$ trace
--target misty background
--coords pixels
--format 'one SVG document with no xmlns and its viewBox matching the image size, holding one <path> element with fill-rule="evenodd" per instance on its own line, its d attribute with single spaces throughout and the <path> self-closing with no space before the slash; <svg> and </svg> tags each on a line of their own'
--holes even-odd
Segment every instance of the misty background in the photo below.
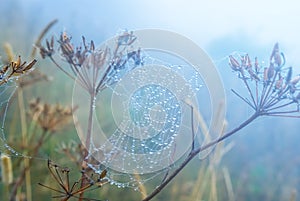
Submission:
<svg viewBox="0 0 300 201">
<path fill-rule="evenodd" d="M 54 19 L 60 20 L 49 33 L 58 35 L 64 30 L 71 33 L 73 43 L 78 44 L 82 35 L 98 44 L 105 40 L 114 36 L 121 30 L 125 29 L 132 30 L 148 28 L 164 29 L 176 32 L 187 37 L 196 43 L 207 52 L 215 63 L 223 81 L 227 97 L 227 113 L 228 129 L 233 128 L 252 114 L 250 108 L 232 93 L 229 89 L 244 90 L 241 82 L 228 66 L 227 56 L 234 52 L 248 53 L 252 58 L 256 56 L 267 63 L 274 44 L 278 42 L 287 59 L 286 65 L 294 67 L 295 73 L 300 72 L 300 17 L 299 13 L 300 5 L 299 1 L 261 1 L 257 0 L 247 1 L 230 0 L 224 1 L 213 0 L 209 1 L 195 0 L 165 0 L 139 1 L 135 0 L 121 1 L 96 1 L 54 0 L 50 1 L 28 0 L 0 0 L 0 28 L 1 34 L 0 42 L 9 41 L 13 46 L 24 45 L 22 54 L 29 55 L 32 43 L 47 23 Z M 235 180 L 234 191 L 244 193 L 239 195 L 240 198 L 249 196 L 249 200 L 264 200 L 270 194 L 280 200 L 290 194 L 291 189 L 295 189 L 300 193 L 300 145 L 299 119 L 263 117 L 258 119 L 247 127 L 225 141 L 227 142 L 234 141 L 235 146 L 226 156 L 223 162 L 229 168 L 230 174 Z M 246 193 L 238 188 L 247 188 Z M 25 38 L 29 40 L 22 41 Z"/>
</svg>

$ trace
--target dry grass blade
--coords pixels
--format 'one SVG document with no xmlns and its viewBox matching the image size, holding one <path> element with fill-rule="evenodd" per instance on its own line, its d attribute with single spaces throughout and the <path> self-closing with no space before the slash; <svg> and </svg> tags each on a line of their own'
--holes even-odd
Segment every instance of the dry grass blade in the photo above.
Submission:
<svg viewBox="0 0 300 201">
<path fill-rule="evenodd" d="M 210 201 L 218 201 L 217 185 L 217 180 L 216 176 L 217 178 L 216 173 L 217 171 L 216 170 L 212 170 L 211 173 L 211 182 L 210 197 Z"/>
<path fill-rule="evenodd" d="M 297 193 L 298 192 L 294 189 L 291 193 L 291 195 L 289 201 L 296 201 Z"/>
<path fill-rule="evenodd" d="M 33 58 L 34 57 L 36 53 L 37 47 L 40 47 L 41 46 L 41 42 L 44 37 L 49 30 L 54 24 L 58 22 L 58 20 L 56 19 L 52 21 L 43 29 L 43 30 L 40 34 L 35 43 L 34 43 L 35 45 L 32 50 L 31 54 L 31 58 Z"/>
<path fill-rule="evenodd" d="M 7 62 L 4 63 L 9 63 L 13 61 L 13 57 L 14 57 L 13 51 L 11 45 L 9 43 L 5 43 L 4 46 L 4 50 L 7 57 Z"/>
<path fill-rule="evenodd" d="M 203 132 L 204 137 L 204 141 L 207 142 L 211 140 L 211 137 L 209 133 L 209 129 L 203 117 L 196 107 L 191 101 L 192 100 L 187 99 L 186 98 L 185 103 L 193 108 L 193 111 L 196 118 L 195 117 L 197 124 L 198 122 L 201 132 L 202 134 Z"/>
<path fill-rule="evenodd" d="M 227 168 L 225 167 L 222 168 L 222 169 L 225 182 L 228 195 L 228 201 L 234 201 L 235 199 L 235 198 L 234 194 L 231 180 L 229 172 Z"/>
<path fill-rule="evenodd" d="M 138 187 L 140 192 L 141 192 L 142 198 L 143 200 L 147 195 L 147 191 L 145 186 L 142 181 L 141 183 L 140 180 L 141 182 L 141 178 L 139 174 L 134 174 L 135 179 L 138 181 L 140 181 L 137 183 L 139 183 Z"/>
<path fill-rule="evenodd" d="M 202 165 L 198 172 L 197 180 L 192 191 L 191 199 L 189 200 L 193 201 L 198 200 L 203 200 L 204 191 L 205 191 L 207 184 L 206 180 L 204 179 L 206 174 L 206 166 Z"/>
</svg>

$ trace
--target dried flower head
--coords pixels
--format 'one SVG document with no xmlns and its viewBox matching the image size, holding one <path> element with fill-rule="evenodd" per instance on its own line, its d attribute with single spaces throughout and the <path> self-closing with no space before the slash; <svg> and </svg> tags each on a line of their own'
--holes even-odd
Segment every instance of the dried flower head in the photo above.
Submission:
<svg viewBox="0 0 300 201">
<path fill-rule="evenodd" d="M 70 182 L 70 178 L 69 174 L 71 170 L 69 168 L 65 167 L 61 167 L 58 165 L 49 160 L 48 161 L 48 168 L 50 173 L 52 177 L 55 181 L 56 182 L 59 189 L 57 189 L 54 187 L 47 186 L 41 183 L 38 184 L 57 193 L 59 194 L 51 198 L 59 198 L 64 201 L 66 201 L 72 198 L 77 198 L 80 200 L 89 200 L 100 201 L 99 199 L 87 198 L 79 197 L 83 192 L 97 189 L 101 187 L 109 181 L 105 178 L 106 174 L 106 170 L 101 173 L 98 177 L 94 177 L 97 175 L 88 175 L 83 171 L 81 172 L 82 176 L 81 179 L 72 183 Z M 82 186 L 78 186 L 82 183 L 86 184 Z"/>
<path fill-rule="evenodd" d="M 68 124 L 71 121 L 72 117 L 72 112 L 75 110 L 70 107 L 64 107 L 59 104 L 52 105 L 45 103 L 41 103 L 39 98 L 34 100 L 30 102 L 29 114 L 32 118 L 43 130 L 47 131 L 54 132 L 62 128 Z"/>
<path fill-rule="evenodd" d="M 141 49 L 128 49 L 133 45 L 137 38 L 133 32 L 125 31 L 118 36 L 114 47 L 106 47 L 96 50 L 92 39 L 88 44 L 84 36 L 82 36 L 82 45 L 75 47 L 71 42 L 71 38 L 68 33 L 62 32 L 59 38 L 58 43 L 59 47 L 58 47 L 60 54 L 69 65 L 67 67 L 63 67 L 55 61 L 52 56 L 54 52 L 54 41 L 52 36 L 50 43 L 47 39 L 46 42 L 46 47 L 40 45 L 39 47 L 42 58 L 48 57 L 53 61 L 56 66 L 73 79 L 77 78 L 77 83 L 91 94 L 96 94 L 100 91 L 111 85 L 117 81 L 118 74 L 120 74 L 120 70 L 124 70 L 129 60 L 132 60 L 135 66 L 143 65 L 143 58 L 141 55 Z"/>
<path fill-rule="evenodd" d="M 233 90 L 232 91 L 245 102 L 256 111 L 259 115 L 280 116 L 296 117 L 299 118 L 300 116 L 294 114 L 299 112 L 299 108 L 300 94 L 294 92 L 300 91 L 300 87 L 299 83 L 300 79 L 300 75 L 293 76 L 292 67 L 284 68 L 285 62 L 284 54 L 280 52 L 278 43 L 276 43 L 270 57 L 270 63 L 268 67 L 263 68 L 262 72 L 257 57 L 255 59 L 255 69 L 253 72 L 251 62 L 248 54 L 240 58 L 240 63 L 237 59 L 230 55 L 229 58 L 229 63 L 231 68 L 238 73 L 239 78 L 243 81 L 250 95 L 250 99 L 241 96 L 240 94 Z M 253 80 L 256 85 L 249 85 Z"/>
<path fill-rule="evenodd" d="M 87 150 L 86 150 L 85 146 L 81 143 L 76 142 L 71 140 L 70 139 L 67 143 L 65 142 L 60 143 L 57 147 L 56 150 L 58 153 L 63 153 L 69 159 L 73 162 L 79 166 L 81 166 L 81 164 L 86 155 Z"/>
<path fill-rule="evenodd" d="M 52 35 L 50 42 L 47 39 L 46 42 L 46 47 L 44 47 L 40 45 L 39 44 L 40 53 L 43 59 L 47 57 L 51 57 L 53 55 L 54 51 L 54 38 Z"/>
<path fill-rule="evenodd" d="M 22 64 L 21 57 L 20 55 L 16 61 L 12 61 L 11 63 L 4 66 L 0 69 L 0 85 L 7 82 L 12 79 L 17 78 L 21 75 L 31 71 L 34 65 L 36 64 L 37 60 L 35 60 L 35 59 L 28 64 L 25 63 L 27 62 L 23 62 Z"/>
</svg>

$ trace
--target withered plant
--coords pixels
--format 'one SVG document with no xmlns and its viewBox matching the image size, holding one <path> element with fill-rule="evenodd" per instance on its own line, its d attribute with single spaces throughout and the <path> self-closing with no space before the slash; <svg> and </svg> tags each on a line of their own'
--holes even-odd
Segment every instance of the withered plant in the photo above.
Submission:
<svg viewBox="0 0 300 201">
<path fill-rule="evenodd" d="M 27 124 L 24 99 L 23 92 L 24 88 L 32 85 L 39 81 L 45 80 L 49 80 L 49 77 L 39 71 L 36 67 L 37 60 L 34 58 L 34 54 L 31 55 L 31 60 L 29 63 L 21 61 L 21 56 L 18 56 L 15 61 L 15 54 L 11 46 L 8 42 L 4 42 L 4 47 L 5 57 L 1 57 L 2 63 L 0 66 L 0 85 L 4 91 L 6 87 L 11 87 L 15 88 L 17 93 L 14 93 L 14 89 L 9 96 L 9 100 L 6 104 L 6 106 L 2 107 L 0 113 L 5 116 L 7 110 L 13 102 L 13 100 L 17 99 L 19 111 L 15 110 L 15 115 L 19 114 L 20 117 L 21 137 L 20 147 L 22 148 L 22 154 L 26 155 L 29 152 L 24 148 L 28 147 L 27 130 Z M 30 162 L 28 157 L 24 157 L 22 163 L 19 157 L 15 166 L 20 168 L 20 173 L 17 178 L 16 183 L 13 185 L 11 194 L 10 199 L 25 197 L 28 201 L 32 201 L 31 190 Z M 26 194 L 20 193 L 16 194 L 16 188 L 22 185 L 25 179 Z M 6 151 L 15 153 L 15 149 L 14 151 L 11 147 Z M 15 121 L 11 121 L 11 128 Z M 7 144 L 12 144 L 9 140 Z M 19 168 L 14 168 L 15 171 Z"/>
<path fill-rule="evenodd" d="M 175 178 L 178 173 L 197 155 L 201 152 L 210 148 L 232 135 L 236 133 L 259 117 L 264 116 L 273 116 L 299 118 L 299 104 L 300 98 L 299 87 L 300 75 L 293 76 L 292 67 L 285 67 L 285 59 L 284 54 L 280 52 L 277 42 L 271 52 L 269 66 L 261 66 L 258 59 L 254 57 L 253 62 L 248 54 L 237 57 L 229 55 L 229 65 L 234 72 L 245 86 L 246 92 L 246 96 L 244 90 L 241 94 L 232 88 L 232 92 L 236 95 L 253 110 L 253 114 L 234 129 L 225 133 L 216 139 L 213 139 L 206 144 L 198 146 L 193 145 L 189 153 L 183 161 L 175 170 L 169 173 L 164 179 L 143 201 L 151 200 L 154 197 L 171 181 Z M 90 142 L 95 100 L 99 92 L 118 80 L 112 79 L 125 65 L 128 60 L 133 59 L 137 67 L 142 64 L 140 53 L 141 49 L 129 51 L 125 49 L 135 42 L 136 38 L 132 32 L 125 32 L 119 36 L 113 49 L 105 48 L 96 50 L 93 40 L 88 45 L 84 36 L 82 39 L 82 46 L 75 48 L 71 42 L 71 37 L 64 31 L 56 42 L 53 36 L 45 42 L 45 46 L 37 44 L 42 58 L 48 58 L 63 72 L 89 93 L 90 97 L 90 107 L 87 134 L 85 145 L 88 153 L 90 150 Z M 57 50 L 65 62 L 65 65 L 61 65 L 53 56 Z M 87 184 L 82 176 L 80 188 L 84 188 Z M 79 192 L 78 200 L 83 200 L 83 192 Z M 85 159 L 82 164 L 83 171 L 87 166 Z M 193 115 L 193 106 L 191 106 L 192 114 Z M 195 137 L 195 132 L 190 134 Z"/>
<path fill-rule="evenodd" d="M 234 134 L 261 116 L 270 116 L 283 117 L 300 118 L 299 112 L 300 90 L 299 84 L 300 78 L 299 74 L 293 77 L 292 72 L 292 67 L 285 67 L 285 58 L 284 53 L 280 52 L 278 43 L 276 43 L 271 53 L 268 67 L 264 67 L 260 65 L 257 56 L 254 60 L 254 64 L 251 60 L 248 54 L 244 55 L 239 58 L 236 58 L 229 54 L 229 65 L 246 87 L 247 97 L 242 96 L 241 94 L 232 89 L 232 92 L 238 96 L 242 100 L 253 109 L 253 114 L 238 126 L 222 135 L 218 138 L 210 142 L 199 147 L 193 147 L 186 158 L 173 173 L 168 176 L 158 187 L 142 201 L 146 201 L 150 200 L 158 194 L 168 183 L 174 179 L 179 172 L 197 155 L 201 152 L 213 146 Z"/>
<path fill-rule="evenodd" d="M 117 41 L 112 49 L 105 47 L 101 49 L 96 49 L 92 39 L 88 44 L 84 36 L 82 36 L 82 45 L 75 48 L 71 42 L 71 37 L 66 32 L 62 32 L 58 40 L 55 42 L 53 35 L 50 40 L 46 40 L 45 46 L 38 44 L 42 58 L 48 58 L 63 72 L 72 79 L 89 94 L 90 98 L 89 102 L 89 110 L 88 125 L 86 133 L 86 137 L 85 146 L 87 150 L 82 162 L 82 168 L 87 169 L 87 156 L 90 150 L 91 141 L 91 135 L 93 124 L 93 118 L 95 103 L 98 93 L 118 81 L 115 77 L 119 71 L 123 69 L 129 60 L 133 60 L 136 66 L 142 65 L 140 50 L 132 50 L 128 51 L 128 48 L 135 42 L 136 38 L 133 34 L 133 32 L 125 32 L 119 36 Z M 63 65 L 59 64 L 60 62 L 56 61 L 53 56 L 56 51 L 54 50 L 59 50 L 60 55 L 66 63 Z M 82 180 L 81 186 L 85 186 L 85 180 Z M 83 191 L 80 195 L 80 201 L 83 196 Z"/>
<path fill-rule="evenodd" d="M 58 104 L 51 105 L 47 103 L 43 103 L 38 99 L 30 101 L 28 115 L 30 120 L 28 130 L 27 140 L 31 144 L 21 144 L 23 150 L 27 150 L 23 154 L 28 160 L 28 164 L 21 169 L 11 189 L 10 196 L 10 200 L 14 200 L 17 193 L 17 189 L 22 186 L 25 179 L 26 172 L 28 171 L 32 164 L 35 157 L 37 157 L 39 152 L 43 145 L 44 145 L 48 142 L 49 138 L 59 131 L 67 126 L 71 122 L 73 109 L 70 107 L 65 107 Z M 30 185 L 29 183 L 25 185 Z M 21 161 L 16 162 L 20 163 Z"/>
<path fill-rule="evenodd" d="M 81 174 L 82 174 L 81 178 L 79 180 L 72 183 L 70 181 L 70 176 L 69 174 L 71 170 L 69 168 L 65 167 L 61 167 L 58 165 L 53 163 L 52 161 L 48 160 L 48 168 L 51 175 L 54 180 L 59 188 L 60 189 L 53 188 L 52 186 L 48 186 L 41 183 L 38 184 L 40 185 L 51 190 L 58 194 L 58 195 L 53 196 L 52 198 L 58 198 L 62 201 L 66 201 L 70 199 L 71 198 L 77 198 L 82 200 L 99 201 L 101 200 L 97 199 L 80 197 L 82 198 L 77 197 L 84 192 L 93 190 L 97 189 L 101 187 L 109 181 L 103 177 L 107 176 L 106 175 L 106 171 L 104 171 L 99 175 L 95 175 L 93 174 L 89 175 L 84 171 L 86 170 L 82 170 Z M 85 184 L 84 186 L 79 186 L 82 182 L 83 179 Z"/>
<path fill-rule="evenodd" d="M 89 151 L 92 123 L 93 125 L 92 118 L 94 110 L 95 100 L 99 92 L 116 82 L 118 80 L 114 80 L 114 76 L 117 75 L 119 70 L 123 69 L 126 64 L 130 59 L 134 60 L 136 66 L 141 65 L 140 50 L 134 50 L 128 51 L 127 47 L 131 45 L 135 42 L 136 38 L 133 33 L 125 32 L 121 35 L 119 37 L 113 49 L 106 47 L 96 50 L 92 39 L 88 45 L 84 36 L 82 36 L 82 44 L 75 49 L 71 41 L 71 37 L 65 32 L 63 32 L 57 41 L 58 47 L 55 48 L 55 41 L 53 35 L 50 40 L 46 40 L 46 46 L 38 45 L 42 58 L 48 57 L 57 67 L 72 79 L 77 81 L 75 82 L 87 91 L 90 96 L 90 103 L 89 122 L 85 146 L 86 146 Z M 59 62 L 54 59 L 53 55 L 57 48 L 67 65 L 60 65 Z"/>
<path fill-rule="evenodd" d="M 25 63 L 27 62 L 23 62 L 21 61 L 21 57 L 20 55 L 16 61 L 13 61 L 9 64 L 3 66 L 0 71 L 0 85 L 4 84 L 13 79 L 20 77 L 20 75 L 24 74 L 30 71 L 37 61 L 35 59 L 28 64 Z"/>
</svg>

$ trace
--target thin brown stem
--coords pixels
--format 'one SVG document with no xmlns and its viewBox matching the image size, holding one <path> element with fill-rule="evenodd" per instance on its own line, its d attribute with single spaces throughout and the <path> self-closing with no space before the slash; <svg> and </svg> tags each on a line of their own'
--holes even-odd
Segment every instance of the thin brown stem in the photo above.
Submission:
<svg viewBox="0 0 300 201">
<path fill-rule="evenodd" d="M 18 100 L 20 112 L 21 124 L 22 142 L 22 146 L 27 148 L 28 144 L 27 128 L 26 119 L 25 108 L 24 101 L 23 90 L 22 88 L 18 88 Z M 24 169 L 26 169 L 25 174 L 25 179 L 26 193 L 26 197 L 28 201 L 31 201 L 32 199 L 31 180 L 30 168 L 29 164 L 29 160 L 28 158 L 24 158 Z"/>
<path fill-rule="evenodd" d="M 90 150 L 91 136 L 93 124 L 93 119 L 95 104 L 96 94 L 93 90 L 91 93 L 90 91 L 90 103 L 89 114 L 88 125 L 86 139 L 85 145 L 86 149 L 85 155 L 83 156 L 82 167 L 83 171 L 86 167 L 86 162 L 88 154 Z M 82 174 L 81 187 L 81 188 L 86 185 L 86 183 L 84 179 L 84 174 Z M 79 201 L 82 201 L 83 199 L 84 191 L 81 191 L 79 195 Z"/>
<path fill-rule="evenodd" d="M 300 115 L 292 115 L 278 114 L 265 114 L 266 116 L 281 117 L 296 118 L 300 118 Z"/>
<path fill-rule="evenodd" d="M 294 103 L 295 103 L 295 101 L 291 101 L 285 104 L 280 105 L 272 108 L 268 107 L 269 108 L 265 111 L 269 111 L 279 109 L 285 107 Z M 277 101 L 279 102 L 275 102 L 277 103 L 271 106 L 274 106 L 281 101 Z"/>
<path fill-rule="evenodd" d="M 259 101 L 258 107 L 261 108 L 263 103 L 264 96 L 266 92 L 267 88 L 267 86 L 268 85 L 264 84 L 261 94 L 260 99 L 260 103 Z"/>
<path fill-rule="evenodd" d="M 256 119 L 258 117 L 261 115 L 259 112 L 255 112 L 255 113 L 237 127 L 232 130 L 228 132 L 222 136 L 211 142 L 198 148 L 191 152 L 190 153 L 187 157 L 175 171 L 167 178 L 150 194 L 144 199 L 141 201 L 148 201 L 155 197 L 162 189 L 167 186 L 167 184 L 173 180 L 179 172 L 181 172 L 186 165 L 199 153 L 209 148 L 226 139 L 227 138 L 240 130 Z"/>
<path fill-rule="evenodd" d="M 259 101 L 258 90 L 258 81 L 256 81 L 256 88 L 255 86 L 256 93 L 256 97 L 257 107 L 259 105 Z"/>
<path fill-rule="evenodd" d="M 30 153 L 31 157 L 31 158 L 29 158 L 27 158 L 29 163 L 27 167 L 24 167 L 24 168 L 21 172 L 13 187 L 12 188 L 10 195 L 10 201 L 14 201 L 17 191 L 18 188 L 24 181 L 26 173 L 26 171 L 28 171 L 32 162 L 32 160 L 30 159 L 33 157 L 38 153 L 38 151 L 44 143 L 44 141 L 47 135 L 50 134 L 48 131 L 44 130 L 38 141 L 36 145 L 33 149 L 32 153 Z"/>
<path fill-rule="evenodd" d="M 242 79 L 247 88 L 248 91 L 250 95 L 255 108 L 256 108 L 258 103 L 256 103 L 256 102 L 253 95 L 252 91 L 248 83 L 243 71 L 241 71 L 242 77 L 244 79 Z"/>
<path fill-rule="evenodd" d="M 286 89 L 282 92 L 279 94 L 278 93 L 278 97 L 272 96 L 274 97 L 270 98 L 270 101 L 269 101 L 265 104 L 267 109 L 268 108 L 269 108 L 275 105 L 280 101 L 282 100 L 280 99 L 289 89 L 289 87 L 286 88 L 288 89 Z"/>
<path fill-rule="evenodd" d="M 271 82 L 265 95 L 262 102 L 262 106 L 266 105 L 266 101 L 268 101 L 269 96 L 271 91 L 272 91 L 273 86 L 275 82 L 275 80 L 278 74 L 278 71 L 276 71 L 274 76 Z"/>
<path fill-rule="evenodd" d="M 70 74 L 70 73 L 65 70 L 54 60 L 52 56 L 49 57 L 52 62 L 62 71 L 68 76 L 72 79 L 75 80 L 75 77 Z"/>
<path fill-rule="evenodd" d="M 231 91 L 246 103 L 252 108 L 255 110 L 256 109 L 255 106 L 252 105 L 249 101 L 249 100 L 243 97 L 237 92 L 235 90 L 231 89 Z"/>
<path fill-rule="evenodd" d="M 89 152 L 91 140 L 91 136 L 93 124 L 93 118 L 95 106 L 95 101 L 96 97 L 94 92 L 92 92 L 90 98 L 90 105 L 89 112 L 88 125 L 86 139 L 85 145 L 88 152 Z"/>
</svg>

